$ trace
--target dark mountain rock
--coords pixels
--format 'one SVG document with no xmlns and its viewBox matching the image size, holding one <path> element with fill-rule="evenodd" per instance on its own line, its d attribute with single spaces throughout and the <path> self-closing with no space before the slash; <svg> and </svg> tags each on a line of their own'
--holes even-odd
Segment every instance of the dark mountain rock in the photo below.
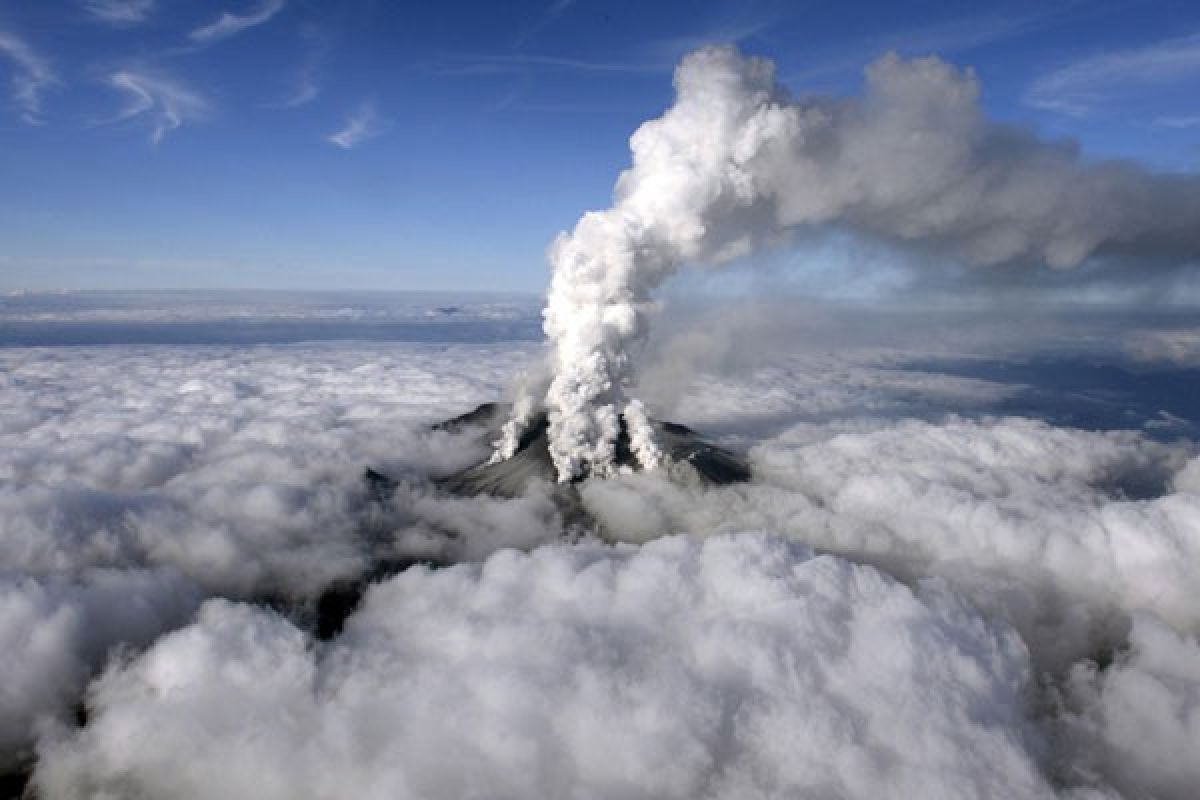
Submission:
<svg viewBox="0 0 1200 800">
<path fill-rule="evenodd" d="M 483 462 L 441 479 L 438 483 L 445 491 L 467 495 L 488 494 L 507 497 L 517 497 L 524 492 L 530 480 L 542 480 L 559 486 L 560 493 L 571 494 L 570 487 L 556 484 L 556 473 L 549 453 L 548 418 L 544 412 L 535 416 L 528 426 L 513 457 L 498 463 Z M 688 427 L 675 423 L 652 420 L 656 441 L 668 458 L 667 474 L 674 480 L 716 486 L 748 481 L 752 474 L 745 462 L 733 454 L 704 440 Z M 507 417 L 508 406 L 486 402 L 472 411 L 436 425 L 438 429 L 460 432 L 474 427 L 490 441 L 500 437 L 500 429 Z M 616 446 L 616 464 L 636 471 L 644 469 L 632 451 L 626 425 L 623 418 Z M 583 476 L 573 482 L 578 483 L 587 477 Z"/>
<path fill-rule="evenodd" d="M 481 426 L 498 430 L 503 424 L 510 408 L 508 404 L 485 402 L 474 409 L 465 413 L 434 424 L 433 429 L 456 433 L 475 426 Z"/>
<path fill-rule="evenodd" d="M 548 448 L 548 418 L 544 412 L 534 417 L 521 437 L 515 456 L 497 464 L 485 461 L 433 481 L 437 490 L 460 496 L 487 495 L 512 498 L 524 495 L 533 481 L 548 485 L 563 522 L 563 536 L 605 533 L 583 505 L 577 486 L 584 478 L 560 485 Z M 663 473 L 671 480 L 691 485 L 716 486 L 748 481 L 752 474 L 745 462 L 733 454 L 706 441 L 685 425 L 652 420 L 657 443 L 669 459 Z M 427 557 L 409 559 L 381 556 L 363 574 L 329 585 L 312 606 L 291 610 L 292 615 L 321 639 L 336 637 L 370 585 L 420 563 L 434 568 L 453 561 Z M 362 535 L 369 548 L 379 539 L 385 552 L 390 532 L 398 521 L 412 522 L 408 511 L 394 501 L 402 480 L 370 466 L 363 473 L 364 503 Z M 497 440 L 510 413 L 510 405 L 486 402 L 471 411 L 434 424 L 433 429 L 464 435 L 476 435 L 483 443 Z M 616 447 L 616 464 L 638 472 L 643 469 L 633 452 L 623 419 Z M 456 538 L 456 531 L 439 531 L 449 544 Z"/>
</svg>

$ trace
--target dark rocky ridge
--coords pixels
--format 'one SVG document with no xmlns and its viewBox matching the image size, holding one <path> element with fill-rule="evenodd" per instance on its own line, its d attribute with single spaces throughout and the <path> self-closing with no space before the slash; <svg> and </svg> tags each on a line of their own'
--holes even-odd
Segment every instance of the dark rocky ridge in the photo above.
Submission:
<svg viewBox="0 0 1200 800">
<path fill-rule="evenodd" d="M 556 473 L 549 451 L 547 414 L 542 412 L 534 417 L 521 437 L 517 451 L 509 460 L 494 464 L 484 462 L 445 477 L 437 483 L 451 493 L 471 495 L 486 494 L 508 497 L 521 495 L 532 478 L 556 483 Z M 687 426 L 651 419 L 657 443 L 667 457 L 667 473 L 672 480 L 707 486 L 716 486 L 747 481 L 752 477 L 749 467 L 735 455 L 705 441 Z M 508 417 L 509 405 L 485 403 L 470 412 L 437 424 L 434 428 L 454 432 L 477 428 L 490 442 L 500 437 L 500 427 Z M 616 447 L 616 464 L 636 471 L 644 469 L 632 451 L 625 422 L 622 417 Z M 571 483 L 577 483 L 587 478 L 582 476 Z"/>
<path fill-rule="evenodd" d="M 604 536 L 604 532 L 582 503 L 577 486 L 583 479 L 559 485 L 548 447 L 548 418 L 541 412 L 528 426 L 513 457 L 497 464 L 485 461 L 433 481 L 439 491 L 462 496 L 488 495 L 513 498 L 525 494 L 532 480 L 548 484 L 562 520 L 564 538 L 583 533 Z M 669 459 L 663 472 L 672 480 L 690 485 L 717 486 L 750 480 L 750 469 L 739 457 L 707 442 L 686 426 L 652 420 L 657 442 Z M 340 633 L 347 617 L 357 608 L 368 586 L 417 564 L 436 567 L 453 562 L 434 557 L 403 559 L 381 558 L 361 575 L 329 585 L 312 606 L 292 607 L 286 612 L 325 641 Z M 385 540 L 390 522 L 406 512 L 393 501 L 401 481 L 369 466 L 363 473 L 364 500 L 363 537 L 369 541 L 380 535 Z M 508 404 L 484 403 L 471 411 L 435 424 L 432 428 L 458 434 L 475 435 L 487 443 L 497 440 L 511 410 Z M 637 471 L 642 469 L 632 451 L 623 420 L 615 452 L 618 465 Z M 449 541 L 456 535 L 453 531 L 444 531 Z"/>
</svg>

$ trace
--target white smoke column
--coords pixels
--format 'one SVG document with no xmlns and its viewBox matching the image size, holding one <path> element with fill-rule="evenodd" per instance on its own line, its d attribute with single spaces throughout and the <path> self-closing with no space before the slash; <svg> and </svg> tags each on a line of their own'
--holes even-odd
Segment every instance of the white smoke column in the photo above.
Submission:
<svg viewBox="0 0 1200 800">
<path fill-rule="evenodd" d="M 676 103 L 660 118 L 644 123 L 631 138 L 633 165 L 618 178 L 613 208 L 585 213 L 572 232 L 561 234 L 549 250 L 554 272 L 545 313 L 545 330 L 552 344 L 552 382 L 546 396 L 551 452 L 560 480 L 611 473 L 636 343 L 645 334 L 653 291 L 684 263 L 722 264 L 752 251 L 756 246 L 816 226 L 833 225 L 977 266 L 1022 262 L 1069 268 L 1096 254 L 1144 255 L 1144 263 L 1195 259 L 1200 253 L 1200 181 L 1193 176 L 1156 176 L 1124 163 L 1083 163 L 1073 145 L 1041 142 L 1026 132 L 988 122 L 979 110 L 979 85 L 972 71 L 960 71 L 934 57 L 905 61 L 890 53 L 869 66 L 862 98 L 794 100 L 775 81 L 773 64 L 727 46 L 705 48 L 686 56 L 675 72 Z M 519 422 L 498 450 L 511 453 Z"/>
<path fill-rule="evenodd" d="M 733 48 L 711 48 L 689 55 L 676 72 L 677 104 L 661 118 L 644 124 L 630 139 L 635 165 L 618 179 L 614 208 L 585 214 L 570 234 L 561 234 L 549 252 L 555 271 L 545 312 L 545 330 L 553 345 L 553 380 L 546 397 L 551 454 L 561 481 L 582 474 L 611 475 L 620 413 L 626 411 L 623 390 L 630 376 L 632 345 L 644 333 L 652 292 L 687 259 L 732 257 L 747 251 L 740 238 L 716 243 L 709 227 L 711 217 L 733 217 L 738 208 L 752 206 L 756 194 L 751 178 L 731 158 L 747 128 L 773 128 L 789 115 L 773 79 L 773 66 L 763 59 L 742 59 Z M 647 466 L 660 461 L 645 414 L 637 407 L 625 416 L 640 461 Z"/>
<path fill-rule="evenodd" d="M 537 412 L 537 405 L 535 395 L 526 387 L 519 387 L 509 418 L 501 428 L 501 439 L 497 442 L 489 463 L 494 464 L 504 461 L 514 456 L 517 452 L 522 434 Z"/>
<path fill-rule="evenodd" d="M 627 428 L 631 449 L 639 464 L 646 469 L 655 469 L 662 465 L 664 459 L 664 455 L 655 443 L 653 429 L 641 400 L 633 399 L 626 404 L 623 415 Z"/>
</svg>

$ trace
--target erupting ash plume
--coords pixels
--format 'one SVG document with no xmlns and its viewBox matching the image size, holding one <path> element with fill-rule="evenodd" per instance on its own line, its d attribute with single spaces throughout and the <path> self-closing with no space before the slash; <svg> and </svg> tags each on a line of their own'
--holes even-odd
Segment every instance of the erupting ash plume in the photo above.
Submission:
<svg viewBox="0 0 1200 800">
<path fill-rule="evenodd" d="M 675 72 L 676 103 L 659 118 L 646 122 L 631 137 L 633 164 L 617 181 L 613 208 L 585 213 L 572 232 L 561 234 L 548 251 L 554 272 L 545 313 L 545 330 L 553 346 L 550 383 L 544 402 L 549 413 L 551 452 L 560 480 L 613 473 L 616 441 L 623 421 L 641 465 L 651 466 L 660 460 L 642 407 L 626 395 L 636 343 L 645 335 L 654 290 L 684 264 L 725 264 L 767 243 L 819 226 L 835 226 L 977 266 L 1028 263 L 1068 269 L 1095 255 L 1181 261 L 1200 255 L 1200 184 L 1195 177 L 1153 175 L 1130 164 L 1085 162 L 1072 144 L 1042 142 L 1026 132 L 990 122 L 981 114 L 976 76 L 933 57 L 908 61 L 889 54 L 867 67 L 865 93 L 859 98 L 794 99 L 775 81 L 774 64 L 727 46 L 702 49 L 687 56 Z M 525 397 L 496 450 L 498 460 L 514 452 L 525 414 L 537 404 Z"/>
</svg>

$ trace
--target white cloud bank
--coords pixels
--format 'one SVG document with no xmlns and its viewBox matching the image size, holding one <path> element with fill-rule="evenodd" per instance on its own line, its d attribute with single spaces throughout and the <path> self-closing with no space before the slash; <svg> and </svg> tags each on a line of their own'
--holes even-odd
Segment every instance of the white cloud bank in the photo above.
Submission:
<svg viewBox="0 0 1200 800">
<path fill-rule="evenodd" d="M 446 469 L 480 455 L 471 445 L 424 433 L 424 424 L 500 395 L 508 377 L 529 355 L 518 348 L 437 346 L 392 348 L 360 344 L 322 347 L 158 349 L 154 348 L 0 350 L 0 409 L 0 514 L 5 520 L 0 562 L 35 575 L 88 566 L 169 566 L 202 583 L 209 591 L 238 596 L 270 593 L 304 598 L 337 577 L 355 574 L 369 557 L 358 533 L 361 475 L 366 464 L 388 465 L 400 473 Z M 20 352 L 40 353 L 28 361 Z"/>
<path fill-rule="evenodd" d="M 876 565 L 907 579 L 938 575 L 1019 629 L 1041 667 L 1060 670 L 1074 661 L 1120 643 L 1129 628 L 1129 610 L 1149 610 L 1187 631 L 1200 628 L 1200 498 L 1186 479 L 1171 487 L 1195 450 L 1189 445 L 1161 445 L 1130 432 L 1096 433 L 1063 429 L 1024 419 L 970 421 L 951 419 L 941 422 L 861 420 L 830 425 L 797 424 L 751 451 L 757 479 L 753 484 L 703 491 L 681 487 L 651 473 L 586 485 L 584 501 L 618 536 L 641 542 L 669 532 L 716 533 L 754 527 L 784 533 L 820 549 Z"/>
<path fill-rule="evenodd" d="M 255 347 L 0 348 L 0 634 L 7 684 L 0 688 L 0 761 L 15 766 L 40 746 L 45 796 L 327 796 L 466 795 L 479 786 L 502 796 L 561 796 L 574 788 L 601 796 L 779 796 L 788 786 L 849 797 L 905 792 L 932 797 L 1084 796 L 1081 789 L 1175 799 L 1193 776 L 1190 730 L 1198 683 L 1189 661 L 1200 618 L 1200 459 L 1192 442 L 1159 443 L 1135 432 L 1084 432 L 1025 419 L 946 416 L 948 408 L 983 413 L 1013 387 L 903 367 L 905 350 L 798 350 L 795 337 L 739 370 L 691 376 L 698 382 L 675 396 L 673 417 L 750 448 L 756 482 L 708 492 L 670 485 L 651 473 L 586 486 L 583 499 L 625 546 L 561 543 L 562 521 L 544 486 L 517 500 L 441 497 L 421 478 L 485 456 L 486 444 L 425 430 L 427 423 L 502 395 L 512 376 L 543 353 L 539 345 L 349 344 Z M 425 557 L 474 562 L 439 571 L 413 570 L 377 586 L 337 640 L 312 642 L 301 609 L 332 581 L 354 576 L 378 557 Z M 399 512 L 363 534 L 361 468 L 370 463 L 400 477 Z M 273 600 L 272 610 L 216 600 L 182 631 L 195 604 L 211 596 Z M 70 725 L 85 683 L 108 663 L 88 693 L 88 726 Z M 1129 641 L 1131 650 L 1106 669 L 1089 669 L 1083 658 L 1107 659 Z"/>
<path fill-rule="evenodd" d="M 1137 616 L 1130 635 L 1130 648 L 1110 669 L 1099 671 L 1091 664 L 1080 664 L 1073 672 L 1066 691 L 1067 710 L 1061 732 L 1076 744 L 1079 761 L 1070 766 L 1076 775 L 1103 774 L 1130 797 L 1152 797 L 1164 800 L 1186 800 L 1193 797 L 1200 782 L 1200 643 L 1195 635 L 1182 635 L 1151 616 Z"/>
<path fill-rule="evenodd" d="M 829 557 L 811 558 L 805 549 L 777 538 L 751 534 L 702 540 L 683 537 L 659 540 L 640 548 L 552 547 L 438 571 L 412 570 L 373 588 L 340 640 L 318 649 L 301 632 L 273 614 L 216 600 L 205 606 L 196 624 L 164 638 L 138 660 L 111 670 L 91 688 L 94 719 L 81 734 L 45 741 L 36 779 L 39 790 L 58 798 L 114 795 L 241 798 L 528 797 L 766 798 L 792 794 L 846 797 L 1053 797 L 1036 761 L 1036 737 L 1021 712 L 1028 669 L 1023 646 L 1012 632 L 987 623 L 956 598 L 934 588 L 915 594 L 871 569 Z"/>
<path fill-rule="evenodd" d="M 353 345 L 267 348 L 160 348 L 0 349 L 0 589 L 0 652 L 11 654 L 0 693 L 0 772 L 18 762 L 34 740 L 41 716 L 63 717 L 79 699 L 84 685 L 114 645 L 146 645 L 159 633 L 186 620 L 186 604 L 207 595 L 271 598 L 290 604 L 308 602 L 332 580 L 357 575 L 375 558 L 440 550 L 421 515 L 398 518 L 386 541 L 364 540 L 362 469 L 370 463 L 401 475 L 447 470 L 482 455 L 481 448 L 423 432 L 427 423 L 500 394 L 508 377 L 529 355 L 519 349 L 444 345 L 390 348 L 359 343 Z M 495 548 L 507 542 L 529 546 L 537 542 L 503 534 L 506 517 L 517 531 L 528 530 L 527 502 L 513 501 L 514 511 L 492 502 L 491 515 L 458 505 L 440 514 L 444 522 L 490 516 Z M 538 527 L 546 541 L 559 531 L 551 519 Z M 462 546 L 476 558 L 490 552 L 481 545 Z"/>
<path fill-rule="evenodd" d="M 38 578 L 8 573 L 0 573 L 0 670 L 5 678 L 0 694 L 0 771 L 18 766 L 29 757 L 33 735 L 51 721 L 64 722 L 77 703 L 87 682 L 105 663 L 115 647 L 146 647 L 160 634 L 186 623 L 204 596 L 195 585 L 172 570 L 87 569 L 76 575 L 52 574 Z"/>
</svg>

